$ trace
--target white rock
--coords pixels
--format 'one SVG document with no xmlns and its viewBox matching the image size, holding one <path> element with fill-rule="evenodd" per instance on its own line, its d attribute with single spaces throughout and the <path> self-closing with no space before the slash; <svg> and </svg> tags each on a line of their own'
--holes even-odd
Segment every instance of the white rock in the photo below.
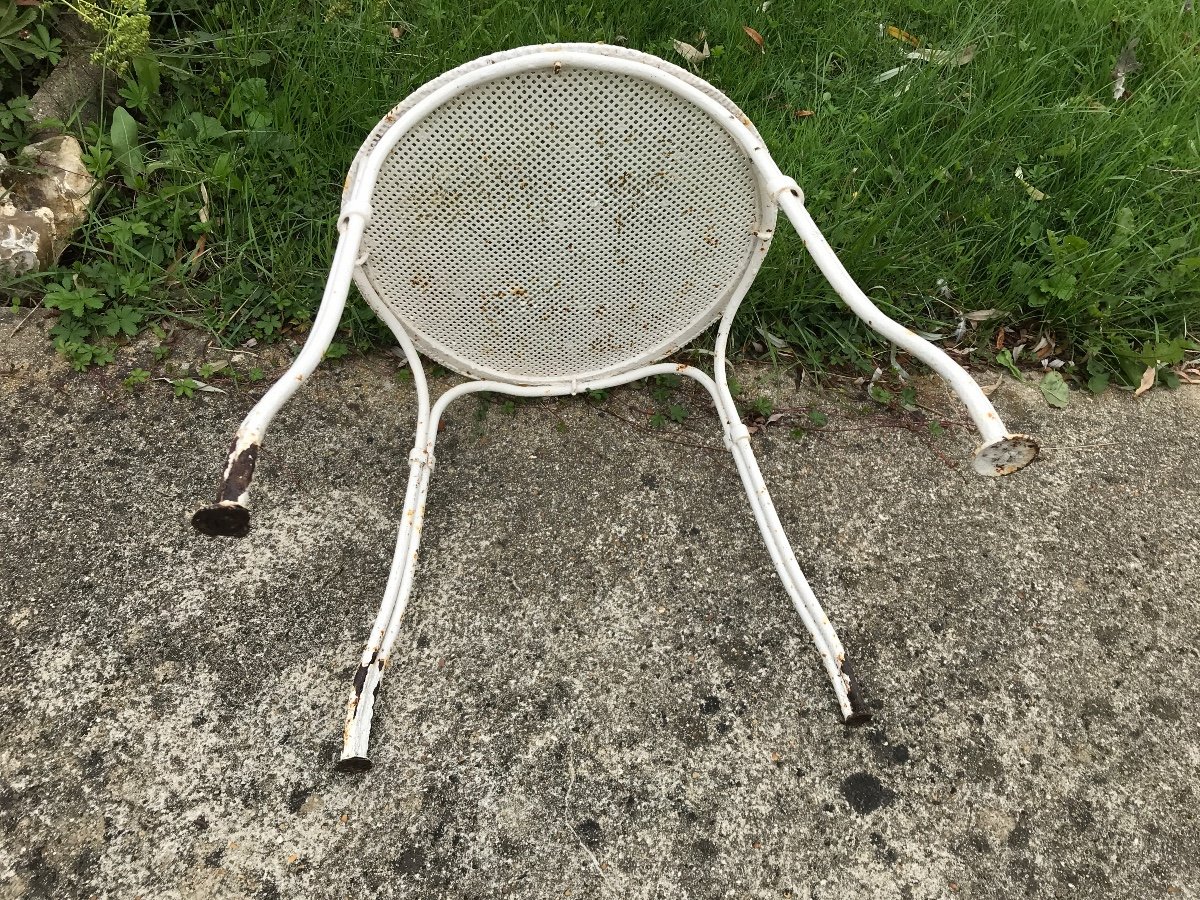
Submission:
<svg viewBox="0 0 1200 900">
<path fill-rule="evenodd" d="M 4 192 L 0 208 L 0 273 L 11 277 L 52 266 L 68 244 L 71 234 L 85 221 L 95 180 L 84 167 L 80 143 L 72 136 L 60 135 L 27 146 L 20 153 L 15 167 L 11 168 L 0 158 L 0 180 Z"/>
</svg>

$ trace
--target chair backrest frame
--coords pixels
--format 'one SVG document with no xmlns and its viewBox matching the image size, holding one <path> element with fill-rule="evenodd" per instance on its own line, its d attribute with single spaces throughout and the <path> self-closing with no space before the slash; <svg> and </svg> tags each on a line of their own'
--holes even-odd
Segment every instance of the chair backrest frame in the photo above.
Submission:
<svg viewBox="0 0 1200 900">
<path fill-rule="evenodd" d="M 624 48 L 591 44 L 560 44 L 520 48 L 477 59 L 428 82 L 386 115 L 365 140 L 350 169 L 343 194 L 342 225 L 353 212 L 371 211 L 381 169 L 402 139 L 435 111 L 477 86 L 525 72 L 561 73 L 574 67 L 638 78 L 665 89 L 701 110 L 734 141 L 755 178 L 757 212 L 741 268 L 698 316 L 654 346 L 593 370 L 533 375 L 488 367 L 477 359 L 464 358 L 402 318 L 384 298 L 371 272 L 368 252 L 361 252 L 355 262 L 353 279 L 369 305 L 405 345 L 410 338 L 422 354 L 468 377 L 514 384 L 567 386 L 614 376 L 663 359 L 695 339 L 719 317 L 732 318 L 758 272 L 773 237 L 778 211 L 777 197 L 782 190 L 795 189 L 795 183 L 780 172 L 750 120 L 721 92 L 695 75 L 656 57 Z M 722 327 L 719 340 L 723 342 L 727 330 Z"/>
</svg>

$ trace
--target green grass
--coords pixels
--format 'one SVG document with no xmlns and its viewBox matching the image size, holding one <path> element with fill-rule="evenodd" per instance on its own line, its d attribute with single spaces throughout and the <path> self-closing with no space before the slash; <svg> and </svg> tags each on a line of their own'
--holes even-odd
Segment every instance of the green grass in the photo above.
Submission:
<svg viewBox="0 0 1200 900">
<path fill-rule="evenodd" d="M 546 41 L 616 41 L 682 63 L 671 43 L 705 34 L 716 52 L 698 70 L 754 119 L 781 166 L 803 184 L 810 209 L 852 274 L 880 305 L 911 328 L 948 333 L 966 311 L 994 308 L 1005 314 L 982 325 L 981 338 L 998 323 L 1052 332 L 1077 366 L 1135 381 L 1140 360 L 1177 361 L 1200 318 L 1200 253 L 1196 225 L 1200 201 L 1200 22 L 1173 0 L 1079 0 L 1074 3 L 775 1 L 764 14 L 755 3 L 660 3 L 425 0 L 392 8 L 376 1 L 202 3 L 154 21 L 162 87 L 135 111 L 145 160 L 162 165 L 139 182 L 112 170 L 94 220 L 69 261 L 84 278 L 109 284 L 117 271 L 139 266 L 161 290 L 108 290 L 109 302 L 201 323 L 230 344 L 304 326 L 314 313 L 336 237 L 333 226 L 345 172 L 362 139 L 388 108 L 432 76 L 487 52 Z M 785 226 L 743 309 L 738 338 L 749 338 L 760 326 L 787 341 L 810 369 L 854 362 L 881 346 L 839 303 Z M 874 76 L 901 63 L 907 46 L 879 31 L 892 23 L 940 49 L 978 48 L 973 61 L 962 67 L 916 65 L 883 84 Z M 1110 72 L 1123 47 L 1136 36 L 1141 69 L 1129 77 L 1129 98 L 1113 101 Z M 345 343 L 367 344 L 383 333 L 362 304 L 354 304 L 344 326 Z M 112 219 L 148 222 L 146 235 L 114 232 Z M 1046 199 L 1036 201 L 1014 175 L 1017 166 Z M 764 54 L 742 32 L 751 25 L 766 37 Z M 208 226 L 198 225 L 202 182 L 208 194 Z M 190 254 L 203 231 L 207 254 L 194 264 Z M 84 327 L 72 336 L 85 344 L 101 339 Z M 89 141 L 102 149 L 107 134 L 94 131 Z"/>
</svg>

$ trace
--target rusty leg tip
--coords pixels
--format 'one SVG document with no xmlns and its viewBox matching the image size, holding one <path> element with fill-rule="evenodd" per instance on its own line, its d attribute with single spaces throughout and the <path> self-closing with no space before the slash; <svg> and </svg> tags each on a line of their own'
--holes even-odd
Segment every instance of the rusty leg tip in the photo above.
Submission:
<svg viewBox="0 0 1200 900">
<path fill-rule="evenodd" d="M 243 537 L 247 535 L 250 529 L 250 514 L 247 507 L 228 501 L 224 501 L 215 505 L 203 508 L 195 512 L 191 519 L 193 526 L 201 533 L 212 536 L 222 536 Z"/>
<path fill-rule="evenodd" d="M 341 759 L 337 762 L 336 767 L 337 771 L 352 774 L 358 774 L 366 772 L 373 768 L 373 763 L 369 758 L 363 757 L 350 757 Z"/>
<path fill-rule="evenodd" d="M 982 446 L 976 451 L 973 466 L 979 474 L 990 477 L 1002 477 L 1013 473 L 1023 468 L 1036 459 L 1040 449 L 1038 444 L 1032 437 L 1022 434 L 1011 434 L 990 444 Z"/>
<path fill-rule="evenodd" d="M 872 714 L 868 711 L 864 709 L 859 709 L 851 712 L 851 714 L 845 717 L 844 724 L 848 727 L 856 727 L 864 725 L 870 722 L 872 718 Z"/>
<path fill-rule="evenodd" d="M 843 658 L 841 665 L 841 671 L 846 680 L 848 697 L 851 710 L 849 714 L 845 716 L 844 724 L 849 727 L 861 726 L 871 720 L 872 715 L 861 693 L 858 682 L 849 661 Z"/>
</svg>

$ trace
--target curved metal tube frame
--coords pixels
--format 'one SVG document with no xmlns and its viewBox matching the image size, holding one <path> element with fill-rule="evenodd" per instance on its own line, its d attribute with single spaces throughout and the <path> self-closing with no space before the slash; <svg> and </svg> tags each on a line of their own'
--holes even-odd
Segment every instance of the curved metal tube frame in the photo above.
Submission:
<svg viewBox="0 0 1200 900">
<path fill-rule="evenodd" d="M 550 397 L 610 388 L 633 381 L 666 373 L 690 377 L 707 389 L 721 420 L 725 445 L 730 449 L 751 506 L 773 562 L 796 609 L 817 646 L 845 720 L 851 724 L 866 720 L 869 716 L 846 658 L 844 648 L 800 569 L 772 503 L 749 443 L 749 431 L 741 422 L 728 388 L 717 384 L 707 373 L 688 365 L 656 364 L 611 377 L 577 384 L 574 390 L 570 387 L 513 385 L 495 381 L 473 381 L 460 384 L 441 395 L 427 416 L 419 415 L 415 444 L 410 454 L 410 477 L 390 577 L 369 638 L 363 652 L 347 707 L 340 767 L 353 772 L 371 767 L 367 752 L 375 692 L 390 658 L 413 581 L 434 455 L 438 424 L 450 402 L 472 393 L 493 392 L 522 397 Z M 419 359 L 413 358 L 410 363 L 419 368 Z"/>
<path fill-rule="evenodd" d="M 314 370 L 334 337 L 356 266 L 366 259 L 358 255 L 371 210 L 370 201 L 380 167 L 403 134 L 432 110 L 473 84 L 542 65 L 578 64 L 637 75 L 677 93 L 705 109 L 736 140 L 757 169 L 762 190 L 787 214 L 819 268 L 849 307 L 872 328 L 919 359 L 944 378 L 963 401 L 984 439 L 975 456 L 975 469 L 984 475 L 1007 475 L 1034 459 L 1038 446 L 1027 436 L 1009 433 L 976 382 L 944 352 L 885 315 L 859 289 L 809 215 L 797 184 L 779 170 L 753 128 L 700 90 L 661 70 L 642 63 L 550 48 L 543 52 L 479 69 L 430 94 L 401 117 L 372 150 L 349 190 L 339 221 L 340 237 L 321 304 L 308 339 L 294 363 L 249 412 L 234 438 L 215 504 L 197 511 L 192 518 L 197 529 L 207 534 L 242 536 L 249 531 L 248 492 L 261 443 L 272 418 Z M 371 767 L 367 752 L 375 694 L 392 651 L 411 590 L 434 457 L 438 421 L 451 401 L 470 393 L 489 391 L 524 397 L 558 396 L 608 388 L 657 374 L 674 373 L 693 378 L 708 390 L 721 420 L 723 432 L 770 556 L 796 609 L 814 641 L 846 722 L 857 723 L 869 717 L 838 637 L 800 569 L 771 500 L 728 387 L 725 347 L 741 299 L 735 297 L 723 311 L 717 332 L 714 378 L 691 366 L 660 363 L 590 380 L 531 386 L 498 381 L 472 380 L 446 391 L 431 408 L 428 386 L 415 345 L 403 326 L 382 303 L 371 302 L 396 335 L 412 370 L 417 397 L 417 419 L 402 517 L 384 597 L 365 646 L 348 703 L 340 767 L 353 772 Z"/>
</svg>

